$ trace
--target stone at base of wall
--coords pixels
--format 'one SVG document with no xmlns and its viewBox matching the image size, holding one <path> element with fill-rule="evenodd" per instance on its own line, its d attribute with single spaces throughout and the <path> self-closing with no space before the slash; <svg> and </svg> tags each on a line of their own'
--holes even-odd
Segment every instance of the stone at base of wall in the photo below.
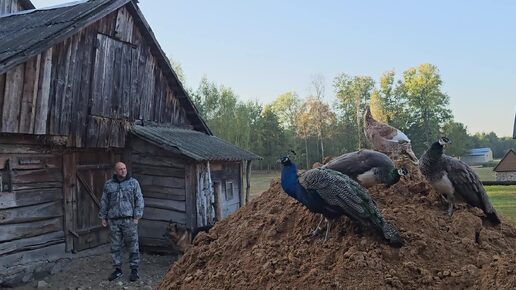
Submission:
<svg viewBox="0 0 516 290">
<path fill-rule="evenodd" d="M 102 254 L 109 253 L 110 249 L 109 245 L 104 245 L 94 248 L 82 251 L 75 254 L 65 252 L 64 244 L 59 244 L 42 249 L 34 250 L 1 257 L 0 258 L 0 287 L 14 287 L 31 281 L 37 279 L 41 279 L 49 275 L 61 272 L 67 264 L 78 258 Z"/>
<path fill-rule="evenodd" d="M 516 181 L 516 172 L 496 172 L 496 181 Z"/>
</svg>

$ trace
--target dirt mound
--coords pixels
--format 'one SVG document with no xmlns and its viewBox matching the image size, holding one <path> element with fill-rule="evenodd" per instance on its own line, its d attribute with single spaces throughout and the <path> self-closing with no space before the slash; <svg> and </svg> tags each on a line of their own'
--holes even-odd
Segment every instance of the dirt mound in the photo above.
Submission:
<svg viewBox="0 0 516 290">
<path fill-rule="evenodd" d="M 411 180 L 403 180 L 388 189 L 383 186 L 377 186 L 370 189 L 385 217 L 398 227 L 405 241 L 405 246 L 399 249 L 390 247 L 373 231 L 367 230 L 360 234 L 354 233 L 349 218 L 343 217 L 333 224 L 328 241 L 323 243 L 320 237 L 313 238 L 306 236 L 320 218 L 285 194 L 277 181 L 272 183 L 270 189 L 226 219 L 218 223 L 207 233 L 202 233 L 194 240 L 194 245 L 170 270 L 163 279 L 158 289 L 490 289 L 516 289 L 516 227 L 504 219 L 502 225 L 494 227 L 482 221 L 482 212 L 464 205 L 455 211 L 453 217 L 446 216 L 446 206 L 436 194 L 418 177 Z"/>
</svg>

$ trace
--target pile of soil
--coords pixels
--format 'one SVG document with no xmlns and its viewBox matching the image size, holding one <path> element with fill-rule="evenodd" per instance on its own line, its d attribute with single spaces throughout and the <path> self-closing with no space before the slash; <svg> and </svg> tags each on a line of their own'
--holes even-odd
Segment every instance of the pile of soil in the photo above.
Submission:
<svg viewBox="0 0 516 290">
<path fill-rule="evenodd" d="M 389 189 L 380 185 L 370 189 L 370 193 L 376 201 L 384 216 L 400 230 L 406 244 L 400 249 L 390 247 L 373 230 L 367 230 L 360 234 L 355 233 L 348 217 L 343 217 L 333 224 L 327 241 L 323 242 L 321 237 L 311 237 L 307 235 L 318 221 L 319 216 L 311 213 L 299 203 L 284 193 L 278 181 L 273 181 L 269 190 L 232 215 L 216 224 L 208 233 L 202 233 L 194 239 L 194 244 L 163 278 L 158 289 L 465 289 L 516 289 L 516 226 L 505 219 L 501 225 L 493 226 L 484 220 L 480 210 L 461 204 L 450 218 L 446 213 L 447 206 L 419 175 L 413 175 L 411 179 L 403 179 Z"/>
</svg>

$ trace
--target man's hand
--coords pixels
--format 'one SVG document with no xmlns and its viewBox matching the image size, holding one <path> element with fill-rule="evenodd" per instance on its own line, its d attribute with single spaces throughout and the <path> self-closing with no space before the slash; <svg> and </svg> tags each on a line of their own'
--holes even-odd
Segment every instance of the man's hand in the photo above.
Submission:
<svg viewBox="0 0 516 290">
<path fill-rule="evenodd" d="M 101 223 L 103 227 L 107 227 L 108 224 L 106 219 L 102 219 Z"/>
<path fill-rule="evenodd" d="M 138 224 L 139 220 L 139 218 L 134 218 L 133 221 L 135 224 Z"/>
</svg>

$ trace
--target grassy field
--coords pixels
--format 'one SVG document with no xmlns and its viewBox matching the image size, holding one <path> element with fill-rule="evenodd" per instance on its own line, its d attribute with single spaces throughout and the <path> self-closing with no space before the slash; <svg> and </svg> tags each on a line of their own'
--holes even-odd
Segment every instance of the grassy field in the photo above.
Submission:
<svg viewBox="0 0 516 290">
<path fill-rule="evenodd" d="M 274 178 L 278 178 L 279 180 L 280 175 L 280 171 L 252 171 L 251 174 L 251 179 L 250 198 L 252 199 L 268 189 L 270 187 L 270 183 Z"/>
<path fill-rule="evenodd" d="M 496 186 L 486 186 L 485 188 L 495 208 L 500 215 L 515 222 L 516 222 L 516 185 L 506 186 L 494 185 Z"/>
<path fill-rule="evenodd" d="M 481 181 L 494 181 L 496 180 L 495 176 L 495 172 L 493 171 L 493 167 L 473 167 L 474 171 L 479 175 Z"/>
<path fill-rule="evenodd" d="M 516 185 L 511 186 L 485 186 L 486 190 L 494 206 L 499 214 L 515 222 L 516 222 Z M 269 188 L 272 179 L 280 177 L 280 172 L 276 171 L 266 172 L 268 171 L 253 171 L 251 174 L 251 200 Z M 491 168 L 474 168 L 475 170 L 482 180 L 495 180 L 494 173 Z"/>
</svg>

